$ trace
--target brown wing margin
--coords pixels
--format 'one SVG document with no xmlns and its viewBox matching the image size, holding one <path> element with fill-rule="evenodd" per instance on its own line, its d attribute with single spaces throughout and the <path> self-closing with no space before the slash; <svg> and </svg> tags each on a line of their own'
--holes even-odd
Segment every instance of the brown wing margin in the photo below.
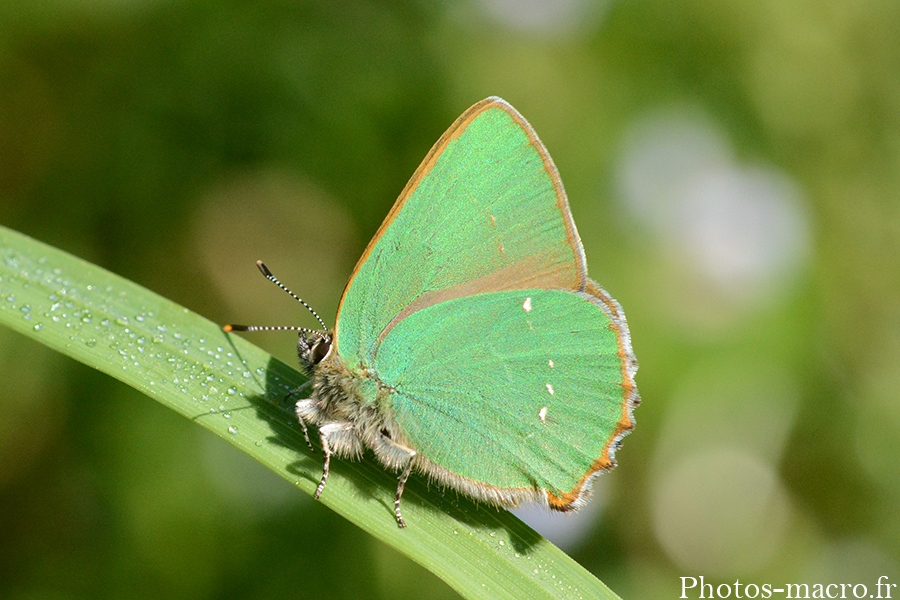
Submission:
<svg viewBox="0 0 900 600">
<path fill-rule="evenodd" d="M 585 292 L 595 303 L 599 304 L 611 319 L 609 328 L 617 333 L 618 351 L 623 377 L 621 385 L 623 402 L 619 420 L 600 457 L 594 460 L 590 468 L 573 488 L 560 496 L 547 492 L 547 503 L 552 509 L 564 512 L 579 508 L 584 505 L 596 476 L 616 466 L 615 453 L 624 437 L 634 429 L 635 425 L 633 410 L 640 404 L 641 400 L 635 381 L 635 375 L 638 368 L 638 363 L 632 348 L 630 334 L 624 314 L 618 302 L 592 280 L 588 279 Z"/>
</svg>

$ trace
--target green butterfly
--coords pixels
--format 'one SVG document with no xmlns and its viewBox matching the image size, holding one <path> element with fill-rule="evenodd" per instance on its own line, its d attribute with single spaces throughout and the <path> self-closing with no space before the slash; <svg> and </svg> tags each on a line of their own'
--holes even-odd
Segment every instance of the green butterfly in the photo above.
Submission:
<svg viewBox="0 0 900 600">
<path fill-rule="evenodd" d="M 412 470 L 476 500 L 507 508 L 532 500 L 562 512 L 583 506 L 596 475 L 615 466 L 614 453 L 634 425 L 633 410 L 640 401 L 634 378 L 638 366 L 621 306 L 588 277 L 584 253 L 556 167 L 531 126 L 506 101 L 492 96 L 471 107 L 440 138 L 411 179 L 355 267 L 344 292 L 333 332 L 299 329 L 298 358 L 312 378 L 312 395 L 296 403 L 300 423 L 317 425 L 324 455 L 324 473 L 315 495 L 318 499 L 326 484 L 331 456 L 357 458 L 368 448 L 385 467 L 400 472 L 395 501 L 396 523 L 404 527 L 399 501 Z M 228 330 L 273 329 L 261 327 L 226 326 Z M 262 273 L 283 287 L 260 262 Z"/>
</svg>

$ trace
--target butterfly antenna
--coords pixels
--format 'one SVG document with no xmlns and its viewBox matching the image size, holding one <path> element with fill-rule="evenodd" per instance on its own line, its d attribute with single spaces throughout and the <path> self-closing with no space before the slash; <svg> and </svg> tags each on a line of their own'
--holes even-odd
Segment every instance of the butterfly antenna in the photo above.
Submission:
<svg viewBox="0 0 900 600">
<path fill-rule="evenodd" d="M 320 324 L 327 337 L 327 326 L 315 310 L 283 284 L 272 274 L 262 261 L 257 261 L 257 266 L 262 274 L 270 281 L 287 293 L 293 298 L 302 304 L 316 319 Z M 282 331 L 286 330 L 299 331 L 321 335 L 321 332 L 313 330 L 308 328 L 296 326 L 254 326 L 232 325 L 226 325 L 222 328 L 226 331 Z"/>
</svg>

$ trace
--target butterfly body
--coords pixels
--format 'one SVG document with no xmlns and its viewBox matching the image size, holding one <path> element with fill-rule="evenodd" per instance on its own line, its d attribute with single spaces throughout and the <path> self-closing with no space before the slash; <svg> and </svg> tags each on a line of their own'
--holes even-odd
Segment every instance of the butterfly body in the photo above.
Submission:
<svg viewBox="0 0 900 600">
<path fill-rule="evenodd" d="M 534 500 L 561 512 L 584 505 L 595 477 L 615 465 L 614 454 L 622 439 L 634 426 L 632 410 L 640 401 L 634 379 L 637 366 L 625 317 L 619 304 L 587 275 L 584 253 L 558 173 L 542 143 L 522 116 L 500 98 L 488 98 L 469 109 L 438 141 L 405 188 L 358 263 L 343 293 L 334 332 L 301 332 L 298 348 L 301 364 L 313 378 L 311 396 L 296 403 L 300 422 L 317 426 L 326 462 L 316 497 L 324 491 L 331 455 L 354 459 L 369 449 L 385 467 L 400 472 L 394 512 L 401 527 L 400 500 L 407 477 L 414 471 L 474 499 L 505 508 Z"/>
</svg>

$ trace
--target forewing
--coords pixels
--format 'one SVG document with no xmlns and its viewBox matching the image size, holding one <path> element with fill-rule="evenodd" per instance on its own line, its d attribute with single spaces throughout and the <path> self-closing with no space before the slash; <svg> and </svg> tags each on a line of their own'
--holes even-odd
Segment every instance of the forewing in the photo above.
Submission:
<svg viewBox="0 0 900 600">
<path fill-rule="evenodd" d="M 470 108 L 438 141 L 404 190 L 356 266 L 341 300 L 336 329 L 336 347 L 343 361 L 351 366 L 370 363 L 375 348 L 391 329 L 414 312 L 451 299 L 484 292 L 533 288 L 584 289 L 586 271 L 582 249 L 556 169 L 530 125 L 510 106 L 498 98 L 490 98 Z"/>
</svg>

